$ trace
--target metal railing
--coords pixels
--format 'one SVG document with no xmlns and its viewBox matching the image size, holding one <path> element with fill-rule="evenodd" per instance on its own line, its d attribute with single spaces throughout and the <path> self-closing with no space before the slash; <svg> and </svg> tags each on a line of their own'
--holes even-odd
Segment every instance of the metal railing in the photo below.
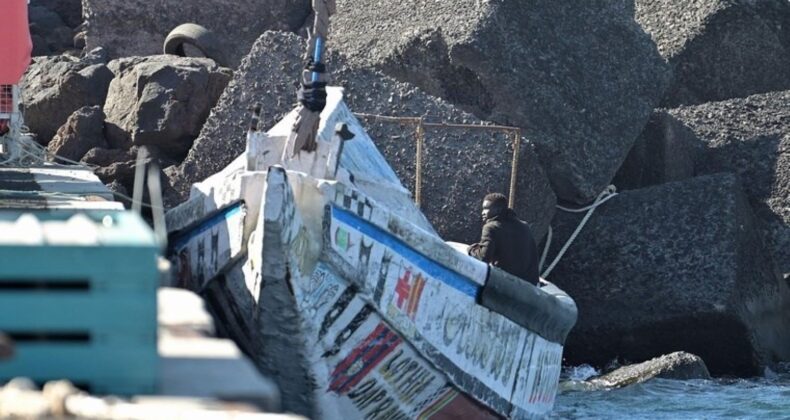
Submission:
<svg viewBox="0 0 790 420">
<path fill-rule="evenodd" d="M 0 85 L 0 118 L 10 118 L 10 114 L 14 111 L 14 85 Z"/>
<path fill-rule="evenodd" d="M 4 121 L 10 129 L 10 133 L 12 136 L 18 133 L 23 124 L 22 115 L 20 111 L 20 99 L 21 93 L 19 87 L 16 85 L 0 85 L 0 120 Z"/>
<path fill-rule="evenodd" d="M 399 117 L 360 113 L 354 113 L 358 118 L 375 120 L 379 121 L 414 125 L 416 144 L 416 163 L 414 200 L 417 206 L 421 207 L 422 191 L 423 158 L 425 138 L 425 128 L 471 129 L 502 132 L 508 135 L 513 141 L 513 154 L 511 164 L 511 176 L 508 197 L 509 208 L 514 208 L 516 194 L 518 167 L 521 143 L 521 129 L 517 127 L 497 125 L 483 125 L 448 123 L 426 123 L 422 117 Z"/>
</svg>

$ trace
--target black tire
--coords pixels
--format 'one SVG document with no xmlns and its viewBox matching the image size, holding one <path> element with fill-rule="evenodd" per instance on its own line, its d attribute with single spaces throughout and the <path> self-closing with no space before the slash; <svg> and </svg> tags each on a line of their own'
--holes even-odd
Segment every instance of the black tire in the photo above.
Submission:
<svg viewBox="0 0 790 420">
<path fill-rule="evenodd" d="M 186 44 L 192 45 L 202 52 L 204 56 L 212 59 L 220 65 L 227 67 L 229 64 L 225 52 L 218 37 L 212 32 L 206 28 L 200 25 L 192 23 L 185 23 L 172 30 L 168 35 L 164 43 L 163 49 L 165 54 L 171 54 L 186 57 L 184 46 Z"/>
</svg>

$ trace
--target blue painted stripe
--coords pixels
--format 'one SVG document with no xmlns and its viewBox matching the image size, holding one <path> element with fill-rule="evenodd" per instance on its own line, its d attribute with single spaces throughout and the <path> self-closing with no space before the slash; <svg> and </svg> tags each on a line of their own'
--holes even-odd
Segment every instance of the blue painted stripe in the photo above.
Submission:
<svg viewBox="0 0 790 420">
<path fill-rule="evenodd" d="M 332 205 L 332 217 L 391 249 L 391 250 L 405 258 L 430 277 L 437 279 L 466 295 L 476 298 L 479 292 L 479 285 L 471 280 L 437 263 L 418 252 L 401 240 L 377 226 L 346 210 Z"/>
<path fill-rule="evenodd" d="M 243 205 L 242 201 L 235 204 L 219 212 L 213 216 L 207 219 L 194 228 L 190 229 L 189 231 L 178 236 L 174 243 L 173 248 L 178 249 L 186 245 L 191 240 L 209 230 L 216 225 L 224 221 L 241 212 Z"/>
</svg>

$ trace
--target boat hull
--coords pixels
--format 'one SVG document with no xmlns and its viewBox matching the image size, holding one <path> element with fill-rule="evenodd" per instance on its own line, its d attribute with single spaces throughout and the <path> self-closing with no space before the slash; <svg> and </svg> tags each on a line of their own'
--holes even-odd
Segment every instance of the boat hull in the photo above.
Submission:
<svg viewBox="0 0 790 420">
<path fill-rule="evenodd" d="M 225 330 L 281 388 L 284 409 L 316 418 L 527 418 L 544 416 L 551 410 L 557 390 L 564 339 L 576 319 L 574 302 L 557 288 L 537 288 L 455 250 L 426 227 L 423 219 L 414 221 L 412 203 L 382 204 L 368 192 L 376 177 L 368 177 L 365 184 L 352 181 L 366 176 L 360 165 L 337 158 L 337 172 L 318 176 L 310 170 L 286 170 L 288 162 L 251 171 L 247 162 L 260 160 L 242 156 L 224 171 L 196 187 L 190 200 L 167 215 L 171 233 L 171 254 L 179 285 L 202 293 Z M 338 101 L 321 120 L 341 117 L 358 133 L 364 131 Z M 521 309 L 506 315 L 497 307 L 514 306 Z M 503 298 L 501 291 L 514 286 L 520 291 Z M 357 168 L 353 178 L 340 172 L 350 167 Z M 383 185 L 379 190 L 398 191 L 398 185 Z"/>
</svg>

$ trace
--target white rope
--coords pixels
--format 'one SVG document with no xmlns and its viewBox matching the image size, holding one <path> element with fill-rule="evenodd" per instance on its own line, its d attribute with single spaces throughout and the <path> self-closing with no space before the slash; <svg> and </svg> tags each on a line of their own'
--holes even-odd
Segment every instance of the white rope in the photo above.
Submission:
<svg viewBox="0 0 790 420">
<path fill-rule="evenodd" d="M 616 188 L 614 185 L 609 185 L 604 191 L 600 193 L 596 199 L 591 205 L 577 209 L 572 209 L 557 205 L 557 208 L 564 211 L 574 213 L 579 213 L 587 211 L 587 213 L 584 217 L 571 236 L 559 252 L 549 267 L 541 273 L 541 278 L 547 278 L 551 272 L 555 267 L 581 231 L 592 215 L 596 208 L 617 195 Z M 542 257 L 539 266 L 541 271 L 550 246 L 553 234 L 551 227 L 549 227 L 547 238 Z"/>
<path fill-rule="evenodd" d="M 12 99 L 13 103 L 13 110 L 11 114 L 9 133 L 0 138 L 7 150 L 5 159 L 0 161 L 0 166 L 23 167 L 39 166 L 72 168 L 76 166 L 93 170 L 99 168 L 98 166 L 75 161 L 53 153 L 35 141 L 24 121 L 22 113 L 18 112 L 20 99 L 22 95 L 21 90 L 18 85 L 13 85 Z"/>
<path fill-rule="evenodd" d="M 88 169 L 94 171 L 100 167 L 96 165 L 80 162 L 55 154 L 34 140 L 28 127 L 24 125 L 24 120 L 21 113 L 15 112 L 12 115 L 10 132 L 0 138 L 6 148 L 5 159 L 0 160 L 0 167 L 30 168 L 28 167 L 75 168 Z M 77 200 L 85 200 L 84 198 L 74 194 L 55 192 L 34 191 L 30 192 L 18 191 L 4 191 L 5 194 L 32 195 L 62 198 Z M 160 198 L 155 204 L 147 203 L 124 194 L 117 192 L 111 192 L 115 195 L 125 198 L 135 204 L 153 209 L 155 211 L 166 211 Z M 13 108 L 18 109 L 18 100 L 21 96 L 21 92 L 18 86 L 14 86 L 13 99 Z M 141 163 L 139 156 L 135 166 Z M 161 194 L 161 186 L 158 193 Z"/>
<path fill-rule="evenodd" d="M 548 226 L 547 238 L 546 239 L 546 244 L 542 253 L 539 263 L 539 270 L 540 272 L 543 268 L 553 237 L 553 230 L 551 226 Z"/>
<path fill-rule="evenodd" d="M 23 167 L 42 166 L 64 168 L 72 168 L 76 167 L 94 170 L 99 166 L 75 161 L 53 153 L 38 143 L 28 133 L 23 133 L 18 136 L 4 139 L 8 150 L 7 154 L 9 157 L 4 160 L 0 161 L 0 166 Z"/>
</svg>

